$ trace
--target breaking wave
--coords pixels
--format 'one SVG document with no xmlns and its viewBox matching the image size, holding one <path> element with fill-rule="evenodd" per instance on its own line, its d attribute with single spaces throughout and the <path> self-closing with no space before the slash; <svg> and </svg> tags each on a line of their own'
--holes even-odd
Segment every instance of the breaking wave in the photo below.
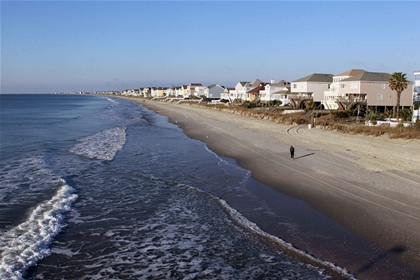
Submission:
<svg viewBox="0 0 420 280">
<path fill-rule="evenodd" d="M 0 265 L 0 279 L 22 279 L 27 269 L 31 266 L 35 264 L 41 259 L 50 254 L 49 246 L 56 235 L 61 231 L 64 226 L 64 214 L 70 210 L 71 205 L 77 198 L 73 188 L 69 186 L 62 179 L 62 186 L 60 186 L 55 196 L 49 200 L 37 206 L 32 212 L 26 221 L 6 232 L 0 237 L 0 247 L 2 251 Z"/>
<path fill-rule="evenodd" d="M 278 245 L 285 250 L 294 254 L 301 257 L 307 261 L 304 262 L 311 263 L 315 266 L 322 275 L 322 270 L 326 268 L 339 274 L 343 276 L 347 279 L 355 280 L 357 279 L 344 268 L 338 266 L 332 263 L 315 257 L 309 254 L 304 251 L 297 248 L 292 244 L 287 242 L 282 239 L 272 235 L 262 230 L 258 225 L 254 223 L 249 220 L 235 209 L 229 205 L 226 201 L 194 187 L 183 184 L 179 184 L 178 187 L 184 188 L 208 196 L 212 199 L 216 200 L 223 208 L 233 221 L 241 226 L 257 235 L 266 239 Z"/>
<path fill-rule="evenodd" d="M 118 150 L 121 150 L 124 145 L 126 141 L 126 126 L 121 126 L 123 127 L 118 127 L 104 130 L 96 134 L 79 139 L 79 143 L 74 146 L 70 148 L 70 152 L 79 155 L 85 156 L 89 158 L 96 159 L 111 161 L 114 157 Z"/>
</svg>

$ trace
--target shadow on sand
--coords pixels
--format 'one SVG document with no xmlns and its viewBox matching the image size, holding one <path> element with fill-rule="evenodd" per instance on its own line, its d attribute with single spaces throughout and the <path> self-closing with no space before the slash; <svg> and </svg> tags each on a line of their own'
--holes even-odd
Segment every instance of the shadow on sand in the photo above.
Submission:
<svg viewBox="0 0 420 280">
<path fill-rule="evenodd" d="M 384 261 L 385 259 L 394 255 L 398 255 L 404 253 L 407 249 L 406 247 L 400 246 L 396 246 L 379 255 L 364 266 L 354 273 L 355 278 L 356 277 L 361 274 L 371 269 L 378 263 Z M 414 276 L 413 274 L 411 279 L 420 279 L 420 275 L 416 273 Z"/>
<path fill-rule="evenodd" d="M 295 160 L 298 159 L 313 155 L 315 153 L 312 153 L 308 154 L 297 157 L 294 158 Z"/>
</svg>

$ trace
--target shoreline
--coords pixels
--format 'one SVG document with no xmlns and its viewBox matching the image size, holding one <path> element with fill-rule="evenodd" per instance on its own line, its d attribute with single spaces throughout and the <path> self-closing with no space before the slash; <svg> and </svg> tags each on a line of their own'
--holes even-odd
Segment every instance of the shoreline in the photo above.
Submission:
<svg viewBox="0 0 420 280">
<path fill-rule="evenodd" d="M 308 129 L 302 126 L 288 126 L 225 112 L 207 109 L 189 105 L 183 105 L 132 98 L 125 98 L 141 104 L 158 113 L 169 117 L 170 121 L 180 126 L 188 136 L 206 143 L 208 147 L 219 155 L 235 159 L 240 166 L 251 171 L 254 179 L 282 193 L 307 202 L 315 209 L 356 234 L 360 235 L 382 246 L 385 254 L 383 259 L 374 261 L 368 268 L 358 263 L 348 269 L 352 273 L 360 271 L 359 278 L 391 262 L 401 262 L 412 268 L 411 274 L 418 278 L 420 274 L 420 209 L 417 205 L 420 200 L 420 161 L 414 157 L 420 150 L 420 140 L 385 139 L 388 136 L 374 137 L 359 135 L 350 135 L 318 129 Z M 291 161 L 288 149 L 292 143 L 295 148 L 295 159 Z"/>
</svg>

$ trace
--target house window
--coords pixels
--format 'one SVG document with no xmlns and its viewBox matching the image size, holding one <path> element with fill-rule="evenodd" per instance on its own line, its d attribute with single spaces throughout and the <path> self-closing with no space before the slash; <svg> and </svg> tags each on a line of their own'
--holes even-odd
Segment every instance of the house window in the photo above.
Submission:
<svg viewBox="0 0 420 280">
<path fill-rule="evenodd" d="M 416 80 L 420 80 L 420 74 L 416 74 L 414 78 Z"/>
<path fill-rule="evenodd" d="M 340 83 L 340 88 L 345 89 L 343 88 L 347 88 L 347 84 L 342 83 L 341 85 Z"/>
<path fill-rule="evenodd" d="M 390 93 L 389 98 L 392 98 L 392 94 L 391 95 Z"/>
<path fill-rule="evenodd" d="M 377 96 L 377 100 L 383 100 L 383 95 L 382 94 L 378 94 Z"/>
<path fill-rule="evenodd" d="M 358 88 L 358 84 L 356 83 L 351 83 L 350 88 L 353 89 L 357 89 Z"/>
<path fill-rule="evenodd" d="M 382 84 L 382 89 L 386 89 L 386 84 Z"/>
<path fill-rule="evenodd" d="M 330 89 L 331 84 L 328 84 L 328 89 Z"/>
<path fill-rule="evenodd" d="M 296 89 L 297 88 L 297 84 L 293 84 L 293 88 Z"/>
</svg>

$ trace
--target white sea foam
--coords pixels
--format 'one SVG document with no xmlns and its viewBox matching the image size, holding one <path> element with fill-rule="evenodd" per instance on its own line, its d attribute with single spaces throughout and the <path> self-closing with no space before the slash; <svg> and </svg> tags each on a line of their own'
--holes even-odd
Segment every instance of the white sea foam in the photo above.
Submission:
<svg viewBox="0 0 420 280">
<path fill-rule="evenodd" d="M 119 102 L 115 101 L 115 100 L 108 97 L 104 97 L 107 98 L 105 99 L 112 103 L 117 104 L 121 104 Z"/>
<path fill-rule="evenodd" d="M 41 259 L 50 254 L 49 246 L 56 235 L 61 231 L 64 226 L 64 213 L 70 210 L 71 205 L 77 198 L 73 188 L 65 184 L 63 179 L 63 184 L 58 190 L 55 196 L 49 200 L 37 206 L 32 212 L 26 221 L 6 232 L 0 238 L 0 247 L 2 251 L 0 265 L 0 279 L 23 279 L 24 274 L 27 269 Z"/>
<path fill-rule="evenodd" d="M 105 130 L 91 136 L 86 137 L 79 139 L 79 143 L 74 146 L 70 149 L 70 152 L 90 158 L 95 159 L 105 160 L 109 161 L 113 159 L 118 150 L 121 150 L 125 143 L 126 139 L 126 127 L 122 126 L 123 127 L 117 127 Z"/>
<path fill-rule="evenodd" d="M 212 154 L 219 160 L 218 165 L 221 166 L 223 165 L 221 164 L 225 164 L 231 167 L 235 167 L 236 168 L 244 171 L 245 172 L 243 177 L 241 181 L 238 183 L 243 184 L 245 184 L 251 178 L 252 174 L 253 173 L 249 170 L 243 169 L 241 167 L 234 165 L 231 164 L 227 161 L 222 158 L 217 154 L 211 150 L 206 146 L 205 147 L 205 148 L 208 152 Z M 225 173 L 228 174 L 228 173 L 225 169 Z"/>
<path fill-rule="evenodd" d="M 221 199 L 210 194 L 188 185 L 180 184 L 179 187 L 183 187 L 206 195 L 214 199 L 226 210 L 229 215 L 235 222 L 239 224 L 258 235 L 266 238 L 280 245 L 280 246 L 305 258 L 312 261 L 313 263 L 321 265 L 324 267 L 328 267 L 333 270 L 341 274 L 346 276 L 347 279 L 356 280 L 356 278 L 352 275 L 344 268 L 338 266 L 330 262 L 322 260 L 311 255 L 293 246 L 293 244 L 287 242 L 282 239 L 272 235 L 264 231 L 256 224 L 250 221 L 235 209 L 228 204 L 225 200 Z"/>
<path fill-rule="evenodd" d="M 34 196 L 34 194 L 43 190 L 50 186 L 55 186 L 62 179 L 52 172 L 45 162 L 45 159 L 40 156 L 28 156 L 27 157 L 12 161 L 4 162 L 0 171 L 1 182 L 0 187 L 0 201 L 5 202 L 6 197 L 12 197 L 10 203 L 15 203 L 17 198 L 17 193 L 20 196 Z"/>
</svg>

